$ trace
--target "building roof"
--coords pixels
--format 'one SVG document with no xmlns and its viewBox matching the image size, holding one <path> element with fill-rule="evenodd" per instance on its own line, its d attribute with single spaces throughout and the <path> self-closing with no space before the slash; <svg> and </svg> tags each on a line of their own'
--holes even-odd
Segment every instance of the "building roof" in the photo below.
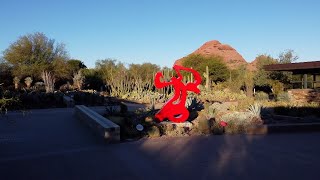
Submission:
<svg viewBox="0 0 320 180">
<path fill-rule="evenodd" d="M 312 72 L 319 72 L 320 74 L 320 61 L 311 61 L 309 62 L 289 63 L 287 64 L 277 64 L 265 65 L 264 68 L 267 71 L 289 71 L 296 72 L 296 73 L 309 71 Z"/>
</svg>

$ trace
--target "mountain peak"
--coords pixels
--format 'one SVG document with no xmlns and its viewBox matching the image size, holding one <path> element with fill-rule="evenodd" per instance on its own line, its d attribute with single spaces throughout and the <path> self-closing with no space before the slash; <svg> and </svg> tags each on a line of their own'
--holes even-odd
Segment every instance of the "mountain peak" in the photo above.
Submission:
<svg viewBox="0 0 320 180">
<path fill-rule="evenodd" d="M 234 48 L 227 44 L 223 44 L 221 43 L 217 40 L 212 40 L 205 43 L 199 48 L 192 53 L 190 54 L 198 54 L 206 56 L 219 56 L 223 58 L 223 60 L 230 69 L 235 69 L 240 66 L 243 65 L 247 65 L 247 63 L 246 61 Z M 180 58 L 182 59 L 176 60 L 174 64 L 181 65 L 182 65 L 183 59 L 185 58 Z"/>
</svg>

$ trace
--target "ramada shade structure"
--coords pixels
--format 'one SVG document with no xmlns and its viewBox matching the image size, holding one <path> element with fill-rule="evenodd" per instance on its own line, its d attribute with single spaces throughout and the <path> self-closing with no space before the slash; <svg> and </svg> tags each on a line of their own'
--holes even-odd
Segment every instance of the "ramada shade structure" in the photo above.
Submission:
<svg viewBox="0 0 320 180">
<path fill-rule="evenodd" d="M 320 76 L 319 78 L 320 72 L 320 61 L 312 61 L 308 62 L 291 63 L 283 64 L 277 64 L 265 65 L 264 68 L 267 71 L 287 71 L 291 72 L 296 75 L 301 75 L 301 81 L 292 81 L 292 83 L 301 83 L 301 87 L 304 89 L 308 89 L 308 83 L 311 83 L 311 88 L 320 88 Z M 312 75 L 312 77 L 313 77 L 311 81 L 309 80 L 308 82 L 308 75 Z"/>
</svg>

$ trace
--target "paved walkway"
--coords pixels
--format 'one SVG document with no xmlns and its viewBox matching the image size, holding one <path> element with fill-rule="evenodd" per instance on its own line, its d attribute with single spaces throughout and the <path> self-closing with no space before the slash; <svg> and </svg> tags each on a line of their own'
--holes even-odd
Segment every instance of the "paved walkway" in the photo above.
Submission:
<svg viewBox="0 0 320 180">
<path fill-rule="evenodd" d="M 206 136 L 171 138 L 146 139 L 134 142 L 115 144 L 105 144 L 91 133 L 91 131 L 73 117 L 71 109 L 51 109 L 47 110 L 35 110 L 23 117 L 21 113 L 11 113 L 7 118 L 0 116 L 0 179 L 103 179 L 153 179 L 238 179 L 300 179 L 319 179 L 320 149 L 320 133 L 277 134 L 264 136 L 229 135 L 221 136 Z"/>
</svg>

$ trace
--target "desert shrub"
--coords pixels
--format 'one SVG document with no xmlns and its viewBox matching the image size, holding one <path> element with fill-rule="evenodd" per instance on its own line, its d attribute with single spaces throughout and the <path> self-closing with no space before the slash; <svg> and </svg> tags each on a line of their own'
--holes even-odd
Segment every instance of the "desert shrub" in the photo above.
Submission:
<svg viewBox="0 0 320 180">
<path fill-rule="evenodd" d="M 30 108 L 40 108 L 40 109 L 44 108 L 48 108 L 65 107 L 65 105 L 63 102 L 63 96 L 64 94 L 60 92 L 53 93 L 49 93 L 39 92 L 34 91 L 32 92 L 19 94 L 20 99 L 23 106 L 29 109 Z"/>
<path fill-rule="evenodd" d="M 198 129 L 200 133 L 205 134 L 210 134 L 211 130 L 211 120 L 209 120 L 206 118 L 200 118 L 198 124 L 199 122 L 198 127 Z"/>
<path fill-rule="evenodd" d="M 0 101 L 0 114 L 6 114 L 7 112 L 7 111 L 11 110 L 15 110 L 22 109 L 22 105 L 19 99 L 17 98 L 1 98 Z"/>
<path fill-rule="evenodd" d="M 237 123 L 238 124 L 249 124 L 252 118 L 253 117 L 251 113 L 247 112 L 231 112 L 233 113 L 228 113 L 221 116 L 221 120 L 222 120 L 228 123 L 228 124 L 233 121 Z"/>
<path fill-rule="evenodd" d="M 255 100 L 254 102 L 254 98 L 248 98 L 250 97 L 243 99 L 238 101 L 238 105 L 236 106 L 235 110 L 239 111 L 243 111 L 247 110 L 247 109 L 250 105 L 254 104 Z"/>
<path fill-rule="evenodd" d="M 225 90 L 226 91 L 218 91 L 206 92 L 202 92 L 199 96 L 198 94 L 199 99 L 203 100 L 204 101 L 229 101 L 242 100 L 247 98 L 247 96 L 241 91 L 240 93 L 236 93 Z"/>
<path fill-rule="evenodd" d="M 288 102 L 292 99 L 291 98 L 288 92 L 281 92 L 277 94 L 276 99 L 278 101 L 284 101 Z"/>
<path fill-rule="evenodd" d="M 72 95 L 73 95 L 74 100 L 76 104 L 83 104 L 89 106 L 100 105 L 104 105 L 104 96 L 102 96 L 99 94 L 90 92 L 76 91 L 78 92 L 73 92 L 69 94 Z"/>
<path fill-rule="evenodd" d="M 33 85 L 32 89 L 38 91 L 45 92 L 45 86 L 44 82 L 40 82 L 42 81 L 34 83 L 34 87 Z"/>
<path fill-rule="evenodd" d="M 211 105 L 207 103 L 206 104 L 204 107 L 205 108 L 204 111 L 205 109 L 207 119 L 211 119 L 215 117 L 216 113 L 216 108 L 213 103 L 212 105 L 211 103 Z"/>
<path fill-rule="evenodd" d="M 67 83 L 60 86 L 59 89 L 61 92 L 64 92 L 73 90 L 73 86 L 68 82 Z"/>
<path fill-rule="evenodd" d="M 233 112 L 231 113 L 225 114 L 221 116 L 217 123 L 219 123 L 222 121 L 226 122 L 227 124 L 227 126 L 225 126 L 225 132 L 228 133 L 234 134 L 235 133 L 244 133 L 248 127 L 249 127 L 253 125 L 257 125 L 262 123 L 261 119 L 255 115 L 251 115 L 253 114 L 250 112 Z"/>
<path fill-rule="evenodd" d="M 254 97 L 256 101 L 257 100 L 260 101 L 264 101 L 269 100 L 269 95 L 266 93 L 262 91 L 258 92 L 257 92 Z"/>
</svg>

